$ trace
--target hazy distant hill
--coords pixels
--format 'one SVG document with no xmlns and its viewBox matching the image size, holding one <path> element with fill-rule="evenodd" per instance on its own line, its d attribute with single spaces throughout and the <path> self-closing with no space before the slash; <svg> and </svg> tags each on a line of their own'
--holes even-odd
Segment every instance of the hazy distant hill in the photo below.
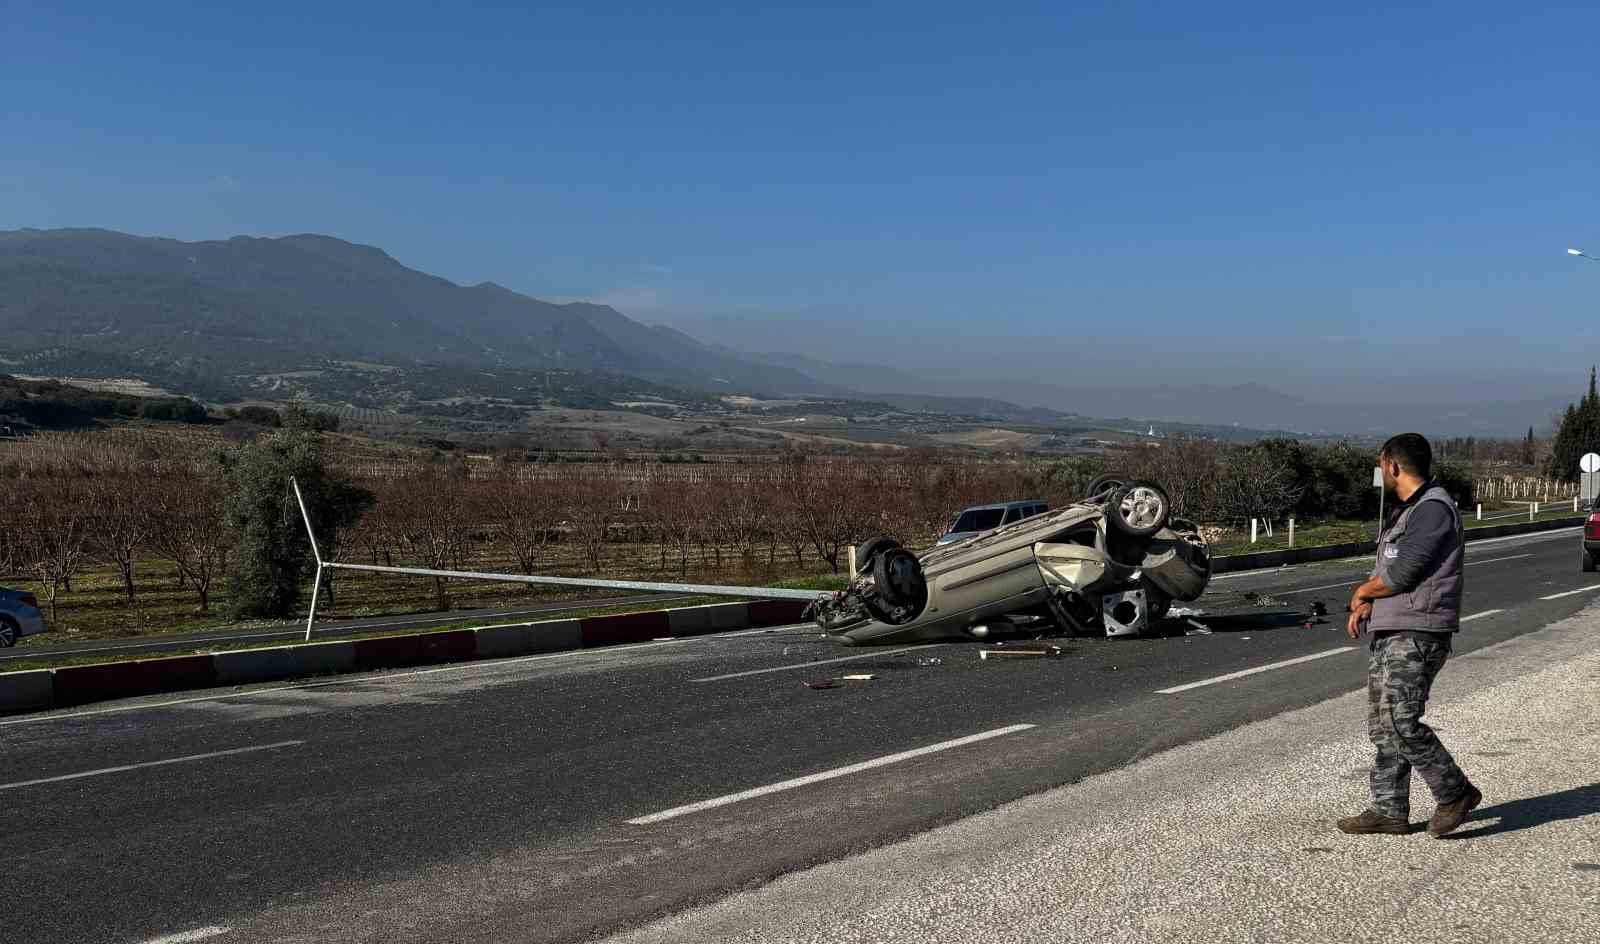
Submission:
<svg viewBox="0 0 1600 944">
<path fill-rule="evenodd" d="M 1374 435 L 1398 426 L 1455 434 L 1512 435 L 1545 422 L 1563 403 L 1532 397 L 1521 403 L 1430 404 L 1401 397 L 1384 409 L 1317 403 L 1260 385 L 1119 384 L 1080 388 L 1022 371 L 962 380 L 898 369 L 894 363 L 835 363 L 790 352 L 751 354 L 667 327 L 644 325 L 605 305 L 545 302 L 488 282 L 468 287 L 407 267 L 377 248 L 316 234 L 190 242 L 92 229 L 36 230 L 0 231 L 0 356 L 16 357 L 51 352 L 44 362 L 141 376 L 175 390 L 221 400 L 259 374 L 300 370 L 336 360 L 403 366 L 607 372 L 699 392 L 870 399 L 909 411 L 985 417 L 1036 425 L 1075 425 L 1087 417 L 1131 417 L 1136 422 Z"/>
<path fill-rule="evenodd" d="M 467 287 L 406 267 L 379 249 L 318 235 L 185 242 L 84 229 L 0 232 L 0 328 L 10 349 L 68 347 L 234 370 L 281 366 L 329 357 L 393 362 L 618 371 L 666 381 L 803 391 L 819 386 L 801 373 L 740 360 L 669 329 L 648 328 L 603 305 L 546 303 L 489 283 Z"/>
</svg>

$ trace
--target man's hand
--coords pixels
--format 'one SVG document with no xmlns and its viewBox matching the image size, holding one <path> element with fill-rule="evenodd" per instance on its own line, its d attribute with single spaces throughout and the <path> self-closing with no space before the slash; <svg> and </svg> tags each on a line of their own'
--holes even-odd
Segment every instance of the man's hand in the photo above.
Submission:
<svg viewBox="0 0 1600 944">
<path fill-rule="evenodd" d="M 1347 635 L 1353 639 L 1357 639 L 1364 632 L 1366 622 L 1370 619 L 1372 612 L 1372 603 L 1363 601 L 1352 605 L 1347 624 Z"/>
</svg>

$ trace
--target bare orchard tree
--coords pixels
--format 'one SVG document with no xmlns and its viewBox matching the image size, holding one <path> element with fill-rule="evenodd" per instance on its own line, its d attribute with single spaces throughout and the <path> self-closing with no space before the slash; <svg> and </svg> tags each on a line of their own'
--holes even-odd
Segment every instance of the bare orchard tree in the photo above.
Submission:
<svg viewBox="0 0 1600 944">
<path fill-rule="evenodd" d="M 715 528 L 719 545 L 729 546 L 739 553 L 741 562 L 747 567 L 753 564 L 756 545 L 765 532 L 770 515 L 768 495 L 764 489 L 764 469 L 752 467 L 732 480 L 722 482 L 716 492 L 717 504 Z"/>
<path fill-rule="evenodd" d="M 515 466 L 500 469 L 483 497 L 487 514 L 495 526 L 495 540 L 516 562 L 522 573 L 532 575 L 547 556 L 556 531 L 560 510 L 560 497 L 549 483 L 519 476 Z"/>
<path fill-rule="evenodd" d="M 652 481 L 646 494 L 644 513 L 658 545 L 661 569 L 665 570 L 669 548 L 675 550 L 680 576 L 686 576 L 689 562 L 689 550 L 694 542 L 694 490 L 699 486 L 695 482 L 673 477 L 658 475 Z"/>
<path fill-rule="evenodd" d="M 612 527 L 623 520 L 624 488 L 608 462 L 598 467 L 583 466 L 564 476 L 564 496 L 566 500 L 567 526 L 579 545 L 591 572 L 598 573 L 601 568 Z"/>
<path fill-rule="evenodd" d="M 820 558 L 837 574 L 843 549 L 877 532 L 881 514 L 877 499 L 879 487 L 871 465 L 859 461 L 835 460 L 828 462 L 817 476 L 808 476 L 789 498 L 794 504 L 795 518 Z"/>
<path fill-rule="evenodd" d="M 134 603 L 136 591 L 134 573 L 135 561 L 148 542 L 155 522 L 150 498 L 151 478 L 141 469 L 128 469 L 126 474 L 97 476 L 87 482 L 88 499 L 94 509 L 88 523 L 88 546 L 94 558 L 117 569 L 127 602 Z"/>
<path fill-rule="evenodd" d="M 70 580 L 86 559 L 90 512 L 88 493 L 81 478 L 63 477 L 51 480 L 31 479 L 21 490 L 21 504 L 12 510 L 13 530 L 23 541 L 21 554 L 24 568 L 38 584 L 49 604 L 53 623 L 57 617 L 60 591 L 70 588 Z"/>
<path fill-rule="evenodd" d="M 182 582 L 194 590 L 198 598 L 200 612 L 209 612 L 211 586 L 224 574 L 230 543 L 228 534 L 223 525 L 223 497 L 219 480 L 206 469 L 188 467 L 167 469 L 151 479 L 148 492 L 152 517 L 148 543 L 159 555 L 173 563 Z"/>
<path fill-rule="evenodd" d="M 464 469 L 440 465 L 425 467 L 401 479 L 393 497 L 409 555 L 428 570 L 463 570 L 470 547 L 472 524 L 470 520 L 466 477 Z M 435 606 L 442 611 L 450 607 L 446 578 L 434 577 Z"/>
</svg>

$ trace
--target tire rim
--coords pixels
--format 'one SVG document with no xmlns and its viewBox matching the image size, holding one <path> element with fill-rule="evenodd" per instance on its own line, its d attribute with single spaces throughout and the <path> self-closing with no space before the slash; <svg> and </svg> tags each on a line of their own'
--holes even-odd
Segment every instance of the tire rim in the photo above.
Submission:
<svg viewBox="0 0 1600 944">
<path fill-rule="evenodd" d="M 18 631 L 8 624 L 0 624 L 0 647 L 10 647 L 14 645 L 18 637 Z"/>
<path fill-rule="evenodd" d="M 1165 509 L 1165 502 L 1160 493 L 1150 487 L 1136 486 L 1125 495 L 1120 505 L 1120 509 L 1123 520 L 1133 528 L 1144 529 L 1156 526 L 1160 521 Z"/>
</svg>

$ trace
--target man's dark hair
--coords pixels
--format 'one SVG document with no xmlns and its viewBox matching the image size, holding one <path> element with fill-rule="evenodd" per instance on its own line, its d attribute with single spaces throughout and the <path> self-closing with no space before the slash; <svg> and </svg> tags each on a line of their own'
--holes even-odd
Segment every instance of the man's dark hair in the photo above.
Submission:
<svg viewBox="0 0 1600 944">
<path fill-rule="evenodd" d="M 1390 438 L 1381 449 L 1380 456 L 1398 463 L 1402 470 L 1425 480 L 1431 477 L 1432 453 L 1430 445 L 1426 438 L 1416 433 L 1403 433 Z"/>
</svg>

